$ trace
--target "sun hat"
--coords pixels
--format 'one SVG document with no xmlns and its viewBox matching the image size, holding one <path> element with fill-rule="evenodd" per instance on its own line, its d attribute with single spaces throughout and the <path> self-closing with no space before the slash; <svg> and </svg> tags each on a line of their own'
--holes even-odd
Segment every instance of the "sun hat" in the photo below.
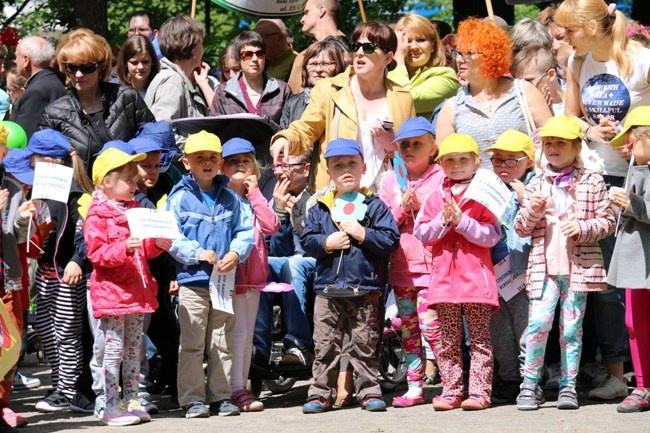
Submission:
<svg viewBox="0 0 650 433">
<path fill-rule="evenodd" d="M 363 154 L 359 145 L 355 140 L 342 138 L 338 138 L 328 143 L 324 156 L 326 159 L 331 157 L 338 156 L 348 156 L 361 155 L 363 159 Z"/>
<path fill-rule="evenodd" d="M 70 157 L 71 143 L 61 132 L 51 129 L 44 129 L 34 132 L 34 133 L 29 140 L 26 149 L 28 155 L 36 154 L 39 155 L 59 159 L 66 159 Z"/>
<path fill-rule="evenodd" d="M 569 140 L 573 140 L 578 138 L 582 139 L 584 135 L 578 119 L 572 116 L 559 115 L 557 116 L 551 117 L 539 131 L 539 137 L 556 137 Z"/>
<path fill-rule="evenodd" d="M 626 144 L 628 131 L 631 127 L 642 126 L 650 126 L 650 106 L 639 106 L 630 111 L 625 120 L 623 128 L 621 130 L 609 143 L 612 147 L 619 147 Z"/>
<path fill-rule="evenodd" d="M 437 161 L 443 156 L 447 154 L 454 153 L 468 152 L 473 153 L 479 156 L 479 147 L 475 140 L 471 136 L 464 134 L 452 133 L 441 142 L 436 160 Z"/>
<path fill-rule="evenodd" d="M 222 157 L 226 158 L 233 155 L 247 153 L 253 153 L 255 156 L 255 149 L 251 142 L 245 139 L 236 137 L 232 138 L 222 145 Z"/>
<path fill-rule="evenodd" d="M 133 154 L 125 152 L 117 147 L 109 147 L 104 149 L 103 149 L 94 162 L 92 169 L 92 180 L 95 185 L 100 185 L 105 177 L 108 173 L 133 161 L 140 161 L 146 159 L 146 154 L 142 153 Z"/>
<path fill-rule="evenodd" d="M 514 129 L 509 129 L 502 133 L 497 139 L 493 145 L 485 149 L 484 152 L 488 152 L 496 150 L 501 150 L 514 153 L 519 152 L 524 152 L 528 158 L 533 159 L 534 157 L 534 144 L 530 137 L 526 134 Z"/>
<path fill-rule="evenodd" d="M 221 153 L 222 151 L 222 147 L 220 139 L 214 134 L 203 130 L 203 131 L 189 135 L 186 141 L 184 149 L 184 154 L 189 154 L 204 151 L 216 152 Z"/>
<path fill-rule="evenodd" d="M 28 185 L 32 185 L 34 178 L 34 172 L 28 155 L 25 149 L 15 148 L 10 148 L 5 158 L 2 163 L 7 173 L 11 174 L 15 177 L 22 183 Z"/>
<path fill-rule="evenodd" d="M 430 121 L 423 117 L 419 116 L 420 117 L 410 118 L 404 121 L 400 127 L 398 132 L 393 142 L 394 143 L 409 138 L 418 137 L 430 132 L 435 137 L 435 129 Z"/>
</svg>

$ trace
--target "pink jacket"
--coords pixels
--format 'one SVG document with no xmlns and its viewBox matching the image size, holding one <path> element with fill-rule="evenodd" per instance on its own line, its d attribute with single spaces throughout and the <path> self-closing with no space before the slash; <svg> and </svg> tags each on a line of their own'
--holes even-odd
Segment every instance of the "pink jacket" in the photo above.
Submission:
<svg viewBox="0 0 650 433">
<path fill-rule="evenodd" d="M 499 222 L 488 209 L 472 200 L 462 201 L 462 193 L 455 197 L 463 213 L 460 223 L 456 226 L 443 227 L 441 216 L 445 197 L 443 189 L 439 188 L 431 193 L 417 216 L 413 231 L 413 235 L 432 248 L 431 278 L 428 293 L 428 302 L 431 307 L 439 303 L 475 303 L 493 305 L 497 310 L 498 306 L 497 290 L 490 250 L 500 239 L 501 233 Z"/>
<path fill-rule="evenodd" d="M 275 212 L 269 205 L 266 199 L 262 194 L 260 190 L 258 188 L 246 196 L 252 208 L 254 231 L 254 245 L 248 258 L 245 262 L 239 264 L 238 267 L 236 294 L 244 294 L 250 288 L 261 289 L 266 285 L 269 271 L 267 250 L 264 238 L 264 235 L 269 235 L 274 233 L 280 228 L 280 222 Z"/>
<path fill-rule="evenodd" d="M 598 241 L 612 234 L 615 228 L 615 220 L 613 212 L 609 206 L 607 189 L 602 176 L 581 168 L 576 168 L 574 183 L 570 191 L 577 206 L 575 216 L 580 228 L 579 235 L 574 239 L 570 239 L 567 248 L 571 268 L 570 289 L 577 292 L 600 291 L 605 289 L 606 275 L 602 254 Z M 532 246 L 529 257 L 526 288 L 531 299 L 540 299 L 546 275 L 545 241 L 546 224 L 545 211 L 535 212 L 530 205 L 530 196 L 540 189 L 543 183 L 548 181 L 541 175 L 532 179 L 527 185 L 523 204 L 518 213 L 515 222 L 515 229 L 519 236 L 532 236 Z"/>
<path fill-rule="evenodd" d="M 89 261 L 94 265 L 90 281 L 90 293 L 94 318 L 111 315 L 122 315 L 154 312 L 158 308 L 157 296 L 158 286 L 150 271 L 147 261 L 161 254 L 164 251 L 154 246 L 154 239 L 144 239 L 141 248 L 129 255 L 126 250 L 126 241 L 130 235 L 125 209 L 140 207 L 137 201 L 130 201 L 124 210 L 109 202 L 103 193 L 95 191 L 83 228 Z"/>
<path fill-rule="evenodd" d="M 401 286 L 414 286 L 418 276 L 429 274 L 431 270 L 429 264 L 432 260 L 431 250 L 430 246 L 424 247 L 420 240 L 413 235 L 413 229 L 415 222 L 414 216 L 418 213 L 419 209 L 414 209 L 412 214 L 403 212 L 401 205 L 403 193 L 398 185 L 395 171 L 389 171 L 385 177 L 380 191 L 379 196 L 387 205 L 391 211 L 400 231 L 400 247 L 390 255 L 390 269 L 389 284 Z M 414 189 L 422 205 L 432 191 L 440 188 L 445 176 L 438 164 L 433 164 L 415 181 L 409 181 L 408 187 Z"/>
</svg>

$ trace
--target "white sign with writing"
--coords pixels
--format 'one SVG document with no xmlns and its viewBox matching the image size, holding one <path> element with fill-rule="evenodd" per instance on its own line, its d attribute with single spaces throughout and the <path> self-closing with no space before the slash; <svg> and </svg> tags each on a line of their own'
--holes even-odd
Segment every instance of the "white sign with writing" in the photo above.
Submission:
<svg viewBox="0 0 650 433">
<path fill-rule="evenodd" d="M 73 175 L 73 169 L 64 165 L 46 162 L 37 162 L 35 165 L 35 171 L 31 197 L 33 199 L 48 199 L 65 203 L 68 201 Z"/>
<path fill-rule="evenodd" d="M 517 274 L 512 273 L 510 269 L 510 261 L 509 256 L 506 256 L 494 266 L 495 277 L 499 294 L 506 302 L 516 295 L 521 291 L 525 289 L 526 283 L 526 277 L 525 273 Z"/>
<path fill-rule="evenodd" d="M 217 266 L 215 265 L 209 281 L 209 289 L 212 306 L 215 309 L 226 312 L 230 314 L 234 314 L 233 306 L 233 302 L 236 268 L 226 273 L 222 273 L 217 270 Z"/>
<path fill-rule="evenodd" d="M 180 234 L 176 220 L 172 211 L 160 211 L 148 208 L 133 208 L 126 211 L 127 218 L 131 235 L 141 239 L 152 238 L 174 239 L 179 238 Z"/>
<path fill-rule="evenodd" d="M 510 200 L 511 192 L 497 174 L 490 170 L 484 169 L 479 169 L 465 192 L 463 196 L 463 200 L 471 199 L 486 207 L 489 211 L 493 213 L 497 219 L 500 219 Z"/>
<path fill-rule="evenodd" d="M 216 4 L 233 11 L 240 12 L 263 17 L 275 17 L 288 16 L 302 14 L 306 0 L 211 0 Z"/>
</svg>

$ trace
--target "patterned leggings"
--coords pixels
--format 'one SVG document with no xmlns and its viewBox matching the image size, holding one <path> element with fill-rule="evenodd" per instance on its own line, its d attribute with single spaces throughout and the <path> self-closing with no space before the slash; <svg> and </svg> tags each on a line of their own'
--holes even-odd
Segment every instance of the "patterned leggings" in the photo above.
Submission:
<svg viewBox="0 0 650 433">
<path fill-rule="evenodd" d="M 407 380 L 409 387 L 416 387 L 421 388 L 423 384 L 422 352 L 421 337 L 430 345 L 437 360 L 441 345 L 440 328 L 435 310 L 428 308 L 427 297 L 427 288 L 417 287 L 400 287 L 394 286 L 394 290 L 399 314 L 402 324 L 402 342 L 406 351 Z"/>
<path fill-rule="evenodd" d="M 559 324 L 561 359 L 561 372 L 560 387 L 567 386 L 575 386 L 579 368 L 582 345 L 582 324 L 585 312 L 587 297 L 587 293 L 579 293 L 569 290 L 570 278 L 567 274 L 563 276 L 547 276 L 542 293 L 541 298 L 532 300 L 529 311 L 528 335 L 526 345 L 526 356 L 524 370 L 524 379 L 537 383 L 540 378 L 541 369 L 543 365 L 545 350 L 549 332 L 552 326 L 557 303 L 560 302 L 560 313 Z"/>
<path fill-rule="evenodd" d="M 494 307 L 486 304 L 471 303 L 459 304 L 441 303 L 436 305 L 441 328 L 442 344 L 438 363 L 443 381 L 443 396 L 452 396 L 461 395 L 463 391 L 463 363 L 461 347 L 464 338 L 462 318 L 465 317 L 469 334 L 471 357 L 469 384 L 469 395 L 481 395 L 489 398 L 492 389 L 493 359 L 490 332 L 490 324 L 492 313 Z"/>
</svg>

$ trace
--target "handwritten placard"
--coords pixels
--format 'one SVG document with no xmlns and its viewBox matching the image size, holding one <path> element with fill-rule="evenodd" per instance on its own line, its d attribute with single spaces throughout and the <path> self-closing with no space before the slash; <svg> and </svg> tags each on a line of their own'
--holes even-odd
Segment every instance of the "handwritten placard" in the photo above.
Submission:
<svg viewBox="0 0 650 433">
<path fill-rule="evenodd" d="M 34 180 L 31 197 L 33 199 L 48 199 L 65 203 L 68 201 L 73 175 L 73 168 L 58 164 L 46 162 L 37 162 L 35 165 L 35 171 Z"/>
<path fill-rule="evenodd" d="M 180 234 L 176 220 L 172 211 L 160 211 L 148 208 L 134 208 L 126 211 L 127 218 L 131 235 L 141 239 L 154 238 L 174 239 L 179 238 Z"/>
<path fill-rule="evenodd" d="M 526 283 L 526 277 L 525 273 L 515 274 L 511 272 L 510 259 L 508 255 L 494 265 L 495 277 L 499 294 L 506 302 L 509 300 L 521 291 L 525 289 Z"/>
<path fill-rule="evenodd" d="M 509 189 L 496 173 L 490 170 L 484 169 L 479 169 L 464 194 L 463 200 L 471 199 L 486 207 L 489 211 L 493 213 L 497 219 L 500 219 L 509 203 L 511 195 L 511 191 Z"/>
<path fill-rule="evenodd" d="M 233 306 L 233 302 L 236 268 L 226 273 L 222 273 L 217 270 L 217 266 L 215 265 L 209 281 L 209 292 L 213 308 L 230 314 L 234 314 Z"/>
</svg>

